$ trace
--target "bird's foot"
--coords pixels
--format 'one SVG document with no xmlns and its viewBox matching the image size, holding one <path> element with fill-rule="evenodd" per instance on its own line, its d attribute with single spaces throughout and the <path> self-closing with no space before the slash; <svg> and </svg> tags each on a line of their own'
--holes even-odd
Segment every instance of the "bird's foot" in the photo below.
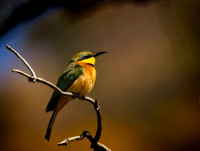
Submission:
<svg viewBox="0 0 200 151">
<path fill-rule="evenodd" d="M 85 99 L 85 96 L 80 96 L 79 100 L 80 99 L 82 101 L 86 100 Z"/>
<path fill-rule="evenodd" d="M 85 96 L 82 96 L 76 93 L 73 93 L 72 99 L 73 98 L 78 98 L 82 101 L 85 100 Z"/>
<path fill-rule="evenodd" d="M 81 98 L 81 96 L 79 94 L 71 92 L 73 93 L 72 99 L 73 98 Z"/>
</svg>

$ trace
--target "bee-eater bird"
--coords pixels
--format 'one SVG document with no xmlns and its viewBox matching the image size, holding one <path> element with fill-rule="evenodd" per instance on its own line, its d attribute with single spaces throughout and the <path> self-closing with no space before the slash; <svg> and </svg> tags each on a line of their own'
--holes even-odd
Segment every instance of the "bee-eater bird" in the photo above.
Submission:
<svg viewBox="0 0 200 151">
<path fill-rule="evenodd" d="M 99 52 L 93 55 L 91 52 L 87 51 L 83 51 L 78 53 L 73 56 L 68 65 L 64 71 L 60 76 L 57 83 L 57 87 L 59 87 L 62 91 L 71 92 L 80 96 L 80 97 L 84 97 L 85 96 L 90 92 L 94 85 L 96 77 L 96 71 L 94 66 L 95 62 L 95 57 L 96 57 L 107 52 L 103 51 L 104 52 Z M 48 104 L 46 108 L 46 112 L 53 111 L 53 113 L 48 126 L 46 133 L 45 138 L 49 141 L 53 125 L 57 114 L 64 106 L 66 104 L 70 101 L 73 100 L 73 97 L 69 96 L 62 95 L 56 90 L 55 89 Z"/>
</svg>

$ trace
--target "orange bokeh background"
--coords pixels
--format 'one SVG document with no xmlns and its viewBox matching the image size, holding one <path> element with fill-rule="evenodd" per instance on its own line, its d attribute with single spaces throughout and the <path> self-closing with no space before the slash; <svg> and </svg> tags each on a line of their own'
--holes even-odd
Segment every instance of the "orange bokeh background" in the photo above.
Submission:
<svg viewBox="0 0 200 151">
<path fill-rule="evenodd" d="M 19 25 L 2 38 L 0 56 L 1 61 L 0 88 L 0 135 L 1 150 L 29 150 L 46 151 L 53 150 L 86 151 L 91 150 L 88 139 L 71 143 L 67 146 L 57 146 L 57 143 L 68 137 L 80 135 L 83 130 L 89 130 L 94 136 L 96 129 L 96 116 L 92 106 L 86 102 L 78 101 L 69 103 L 58 115 L 54 125 L 50 141 L 48 143 L 44 138 L 45 133 L 51 114 L 44 111 L 53 91 L 50 87 L 38 83 L 34 84 L 27 81 L 25 77 L 11 72 L 12 67 L 29 72 L 21 61 L 4 47 L 6 43 L 15 49 L 30 63 L 37 75 L 56 84 L 58 77 L 65 67 L 72 56 L 79 51 L 88 50 L 93 52 L 108 51 L 109 53 L 101 56 L 96 60 L 97 78 L 95 86 L 89 96 L 97 98 L 101 106 L 103 126 L 100 142 L 113 150 L 140 151 L 195 151 L 200 150 L 200 118 L 199 93 L 199 59 L 200 55 L 198 51 L 199 45 L 199 20 L 196 12 L 200 7 L 199 1 L 179 0 L 180 1 L 151 2 L 144 5 L 138 5 L 130 3 L 122 5 L 110 5 L 102 7 L 93 12 L 75 20 L 66 15 L 63 9 L 53 9 L 49 10 L 34 20 Z"/>
</svg>

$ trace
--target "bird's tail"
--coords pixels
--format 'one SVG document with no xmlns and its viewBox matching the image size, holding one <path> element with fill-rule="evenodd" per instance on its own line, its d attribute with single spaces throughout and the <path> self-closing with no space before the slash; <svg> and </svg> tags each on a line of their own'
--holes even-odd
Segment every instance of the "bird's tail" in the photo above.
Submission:
<svg viewBox="0 0 200 151">
<path fill-rule="evenodd" d="M 52 129 L 56 116 L 58 112 L 56 109 L 54 110 L 49 123 L 48 127 L 46 131 L 45 138 L 49 141 Z"/>
</svg>

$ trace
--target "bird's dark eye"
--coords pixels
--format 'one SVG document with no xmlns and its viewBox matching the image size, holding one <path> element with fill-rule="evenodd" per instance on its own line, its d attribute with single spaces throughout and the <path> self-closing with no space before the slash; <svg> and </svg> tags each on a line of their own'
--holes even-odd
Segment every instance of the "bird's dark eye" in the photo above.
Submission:
<svg viewBox="0 0 200 151">
<path fill-rule="evenodd" d="M 88 55 L 83 55 L 83 57 L 82 55 L 80 59 L 83 60 L 88 58 Z"/>
<path fill-rule="evenodd" d="M 90 57 L 92 57 L 87 55 L 83 55 L 80 57 L 81 58 L 77 60 L 80 61 L 90 58 Z"/>
</svg>

